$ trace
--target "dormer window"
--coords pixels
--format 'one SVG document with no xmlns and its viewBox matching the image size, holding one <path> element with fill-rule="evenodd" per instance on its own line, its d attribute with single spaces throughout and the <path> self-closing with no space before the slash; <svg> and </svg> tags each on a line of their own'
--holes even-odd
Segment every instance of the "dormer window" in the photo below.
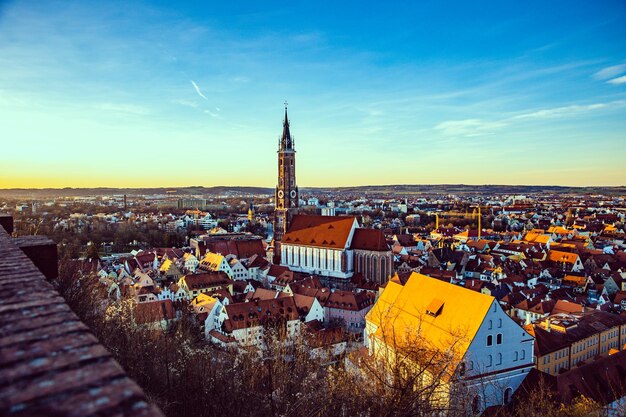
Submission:
<svg viewBox="0 0 626 417">
<path fill-rule="evenodd" d="M 431 301 L 431 303 L 427 306 L 426 310 L 426 313 L 431 316 L 436 317 L 441 313 L 443 306 L 444 302 L 443 301 L 436 298 Z"/>
</svg>

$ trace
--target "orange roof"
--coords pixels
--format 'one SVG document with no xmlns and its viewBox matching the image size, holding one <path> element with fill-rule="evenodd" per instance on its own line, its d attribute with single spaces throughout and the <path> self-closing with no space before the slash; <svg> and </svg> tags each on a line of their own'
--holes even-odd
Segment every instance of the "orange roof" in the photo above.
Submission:
<svg viewBox="0 0 626 417">
<path fill-rule="evenodd" d="M 553 250 L 548 253 L 548 260 L 555 262 L 560 262 L 565 263 L 574 264 L 578 258 L 578 254 Z"/>
<path fill-rule="evenodd" d="M 569 313 L 580 312 L 584 311 L 584 307 L 580 304 L 563 300 L 557 300 L 557 301 L 552 311 L 552 314 L 565 313 Z"/>
<path fill-rule="evenodd" d="M 563 282 L 566 283 L 571 283 L 580 286 L 584 286 L 587 280 L 586 277 L 580 276 L 569 275 L 565 275 L 564 279 L 563 277 Z"/>
<path fill-rule="evenodd" d="M 306 215 L 294 215 L 289 231 L 284 236 L 282 242 L 286 244 L 334 248 L 345 248 L 349 237 L 353 227 L 358 225 L 354 216 L 328 216 Z"/>
<path fill-rule="evenodd" d="M 563 235 L 567 235 L 573 232 L 561 226 L 553 226 L 548 229 L 548 233 Z"/>
<path fill-rule="evenodd" d="M 551 237 L 552 236 L 541 233 L 544 231 L 538 231 L 534 228 L 533 230 L 529 232 L 524 236 L 523 240 L 527 242 L 530 242 L 547 244 L 551 238 Z"/>
</svg>

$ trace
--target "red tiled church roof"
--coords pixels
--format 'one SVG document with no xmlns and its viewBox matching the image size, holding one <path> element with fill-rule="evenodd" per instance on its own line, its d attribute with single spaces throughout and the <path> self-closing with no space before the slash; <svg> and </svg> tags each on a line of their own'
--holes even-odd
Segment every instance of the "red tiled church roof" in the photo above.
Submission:
<svg viewBox="0 0 626 417">
<path fill-rule="evenodd" d="M 282 239 L 283 243 L 307 246 L 325 247 L 332 248 L 345 248 L 356 218 L 352 216 L 328 216 L 306 215 L 295 215 L 292 220 L 289 230 Z"/>
<path fill-rule="evenodd" d="M 357 228 L 355 230 L 351 245 L 351 249 L 357 249 L 373 251 L 388 251 L 389 249 L 386 243 L 385 237 L 381 230 Z"/>
</svg>

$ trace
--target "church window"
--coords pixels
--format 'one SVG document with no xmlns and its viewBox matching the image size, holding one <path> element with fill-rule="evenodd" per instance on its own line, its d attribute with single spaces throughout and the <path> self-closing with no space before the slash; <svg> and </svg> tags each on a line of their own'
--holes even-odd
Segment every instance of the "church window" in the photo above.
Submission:
<svg viewBox="0 0 626 417">
<path fill-rule="evenodd" d="M 480 410 L 481 397 L 478 395 L 477 395 L 473 398 L 472 403 L 472 412 L 474 413 L 478 413 Z"/>
<path fill-rule="evenodd" d="M 376 257 L 374 259 L 373 257 L 373 262 L 372 266 L 373 268 L 372 277 L 370 278 L 376 279 L 378 274 L 378 258 Z"/>
<path fill-rule="evenodd" d="M 513 388 L 507 387 L 504 392 L 504 397 L 503 395 L 504 403 L 505 405 L 509 403 L 511 400 L 512 395 L 513 391 L 512 389 Z"/>
</svg>

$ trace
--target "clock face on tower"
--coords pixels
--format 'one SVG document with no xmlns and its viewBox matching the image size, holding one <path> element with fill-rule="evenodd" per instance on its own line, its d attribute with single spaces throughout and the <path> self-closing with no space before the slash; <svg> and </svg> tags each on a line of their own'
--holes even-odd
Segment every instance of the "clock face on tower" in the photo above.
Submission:
<svg viewBox="0 0 626 417">
<path fill-rule="evenodd" d="M 284 197 L 284 193 L 283 190 L 279 190 L 278 193 L 278 198 L 282 199 Z"/>
<path fill-rule="evenodd" d="M 291 190 L 290 195 L 290 196 L 292 199 L 296 197 L 296 192 L 295 190 Z"/>
</svg>

